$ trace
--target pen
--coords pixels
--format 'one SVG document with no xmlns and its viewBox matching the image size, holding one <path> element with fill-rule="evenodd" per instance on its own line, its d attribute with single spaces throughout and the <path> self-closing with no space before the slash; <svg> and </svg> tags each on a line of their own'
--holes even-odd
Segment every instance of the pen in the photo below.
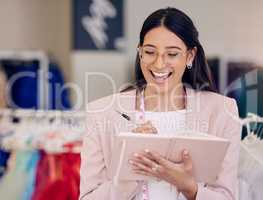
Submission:
<svg viewBox="0 0 263 200">
<path fill-rule="evenodd" d="M 131 121 L 131 118 L 127 115 L 123 113 L 119 112 L 121 111 L 116 110 L 114 110 L 127 120 L 130 121 Z"/>
<path fill-rule="evenodd" d="M 114 110 L 122 116 L 122 117 L 131 122 L 135 125 L 137 126 L 138 125 L 143 124 L 144 120 L 141 119 L 141 118 L 140 116 L 140 121 L 138 122 L 135 121 L 131 119 L 131 117 L 126 114 L 121 112 L 117 110 Z"/>
</svg>

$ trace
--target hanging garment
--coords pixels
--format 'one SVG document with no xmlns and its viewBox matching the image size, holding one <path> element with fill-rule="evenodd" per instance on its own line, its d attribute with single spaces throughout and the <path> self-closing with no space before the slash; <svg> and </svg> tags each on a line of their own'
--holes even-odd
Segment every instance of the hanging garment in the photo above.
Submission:
<svg viewBox="0 0 263 200">
<path fill-rule="evenodd" d="M 15 156 L 15 161 L 14 166 L 11 166 L 10 168 L 0 181 L 0 198 L 4 197 L 4 199 L 13 200 L 19 200 L 23 197 L 30 180 L 30 175 L 31 175 L 28 170 L 30 168 L 32 156 L 32 152 L 24 151 L 19 151 L 15 153 L 11 156 Z"/>
<path fill-rule="evenodd" d="M 36 180 L 35 190 L 33 195 L 32 200 L 45 200 L 49 199 L 56 200 L 78 200 L 79 192 L 79 183 L 80 179 L 79 175 L 80 161 L 80 155 L 71 153 L 59 154 L 47 154 L 43 152 L 41 154 L 41 159 L 38 165 L 37 171 Z"/>
<path fill-rule="evenodd" d="M 39 67 L 39 61 L 35 60 L 24 62 L 26 61 L 22 61 L 6 60 L 2 62 L 3 67 L 6 72 L 8 80 L 13 80 L 14 83 L 12 84 L 10 97 L 11 95 L 12 101 L 10 107 L 27 108 L 39 108 L 38 104 L 39 100 L 38 94 L 39 82 L 38 83 L 39 77 L 38 73 Z M 49 100 L 48 104 L 50 109 L 66 110 L 71 107 L 68 89 L 63 89 L 65 82 L 61 71 L 58 65 L 54 63 L 49 63 L 49 77 L 48 81 L 49 95 Z M 16 75 L 18 77 L 15 79 Z"/>
<path fill-rule="evenodd" d="M 248 135 L 241 143 L 240 157 L 239 170 L 238 177 L 239 175 L 239 199 L 242 200 L 261 200 L 263 195 L 262 185 L 263 185 L 263 149 L 263 141 L 259 139 L 256 135 Z"/>
<path fill-rule="evenodd" d="M 38 108 L 38 100 L 39 100 L 37 96 L 38 94 L 38 76 L 37 69 L 38 71 L 39 62 L 37 61 L 32 61 L 28 62 L 11 60 L 4 60 L 3 62 L 2 60 L 2 65 L 6 72 L 8 80 L 12 82 L 12 84 L 10 90 L 10 96 L 12 101 L 11 101 L 9 106 L 13 108 L 15 107 L 22 108 Z"/>
<path fill-rule="evenodd" d="M 37 165 L 39 161 L 39 152 L 37 151 L 32 151 L 30 160 L 28 162 L 26 172 L 27 170 L 27 184 L 23 195 L 21 199 L 22 200 L 31 200 L 35 187 L 35 183 L 36 175 Z"/>
<path fill-rule="evenodd" d="M 10 153 L 3 150 L 0 150 L 0 181 L 1 179 L 1 178 L 4 174 L 6 172 L 7 166 L 7 161 L 9 157 Z"/>
<path fill-rule="evenodd" d="M 49 68 L 49 76 L 50 74 L 49 83 L 50 88 L 49 95 L 49 109 L 67 110 L 71 108 L 70 97 L 69 90 L 64 88 L 63 87 L 65 83 L 65 81 L 62 73 L 59 66 L 55 63 L 50 63 Z"/>
<path fill-rule="evenodd" d="M 14 134 L 14 130 L 13 132 L 12 130 L 7 128 L 4 126 L 4 122 L 2 121 L 1 120 L 2 125 L 1 123 L 0 130 L 0 148 L 1 148 L 3 149 L 1 149 L 0 150 L 0 179 L 3 176 L 7 169 L 7 162 L 9 158 L 10 154 L 10 152 L 9 152 L 4 149 L 3 148 L 3 143 L 4 138 L 5 138 Z"/>
</svg>

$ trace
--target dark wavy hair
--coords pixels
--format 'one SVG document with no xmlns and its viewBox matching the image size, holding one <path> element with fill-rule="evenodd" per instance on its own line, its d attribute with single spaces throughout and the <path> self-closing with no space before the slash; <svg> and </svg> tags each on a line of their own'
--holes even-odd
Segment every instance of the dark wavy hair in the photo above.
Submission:
<svg viewBox="0 0 263 200">
<path fill-rule="evenodd" d="M 146 34 L 151 30 L 158 27 L 163 26 L 170 31 L 174 33 L 184 42 L 188 49 L 188 50 L 196 47 L 197 51 L 190 70 L 186 69 L 183 75 L 182 80 L 183 84 L 194 89 L 216 92 L 211 72 L 206 59 L 205 55 L 204 50 L 198 38 L 199 36 L 198 32 L 191 19 L 183 12 L 175 8 L 169 7 L 165 9 L 160 9 L 154 12 L 146 18 L 143 24 L 140 34 L 140 38 L 139 45 L 143 45 L 144 39 Z M 135 67 L 135 88 L 142 89 L 146 85 L 146 81 L 143 75 L 140 64 L 140 58 L 137 52 Z"/>
</svg>

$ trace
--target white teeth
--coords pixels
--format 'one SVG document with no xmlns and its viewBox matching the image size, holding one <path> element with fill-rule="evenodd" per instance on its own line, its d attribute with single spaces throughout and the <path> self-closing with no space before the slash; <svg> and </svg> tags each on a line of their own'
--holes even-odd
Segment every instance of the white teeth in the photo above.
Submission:
<svg viewBox="0 0 263 200">
<path fill-rule="evenodd" d="M 162 78 L 160 77 L 167 77 L 168 76 L 170 72 L 161 73 L 153 72 L 153 71 L 151 72 L 155 75 L 154 76 Z"/>
</svg>

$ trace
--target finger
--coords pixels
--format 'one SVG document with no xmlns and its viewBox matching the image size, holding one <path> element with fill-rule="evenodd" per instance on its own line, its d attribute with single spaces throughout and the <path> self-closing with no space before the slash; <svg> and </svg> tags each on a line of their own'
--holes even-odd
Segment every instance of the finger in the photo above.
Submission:
<svg viewBox="0 0 263 200">
<path fill-rule="evenodd" d="M 133 172 L 140 175 L 149 176 L 154 176 L 154 175 L 148 172 L 142 170 L 136 169 L 134 169 Z"/>
<path fill-rule="evenodd" d="M 158 132 L 156 128 L 152 126 L 151 127 L 147 127 L 148 132 L 156 134 Z"/>
<path fill-rule="evenodd" d="M 187 172 L 191 173 L 193 168 L 192 160 L 190 156 L 188 151 L 187 150 L 183 150 L 182 152 L 182 156 L 183 160 L 184 168 Z"/>
<path fill-rule="evenodd" d="M 141 164 L 148 167 L 148 169 L 146 171 L 152 175 L 154 175 L 156 177 L 160 177 L 160 176 L 163 172 L 164 171 L 162 166 L 161 166 L 154 162 L 149 159 L 145 158 L 146 157 L 141 156 L 141 158 L 135 158 L 130 160 L 133 162 L 139 163 Z M 142 169 L 137 165 L 133 165 L 132 168 L 134 170 L 144 170 Z"/>
<path fill-rule="evenodd" d="M 156 181 L 165 180 L 162 176 L 161 174 L 155 172 L 154 170 L 150 171 L 145 171 L 141 169 L 135 168 L 133 168 L 133 172 L 141 175 L 152 177 L 156 179 Z"/>
<path fill-rule="evenodd" d="M 150 157 L 150 158 L 154 160 L 159 164 L 163 166 L 168 166 L 170 162 L 171 161 L 169 161 L 161 155 L 159 153 L 155 152 L 148 151 L 147 153 Z"/>
<path fill-rule="evenodd" d="M 153 168 L 150 170 L 146 170 L 146 171 L 143 169 L 139 167 L 132 165 L 132 169 L 134 172 L 137 171 L 141 171 L 147 173 L 152 176 L 159 177 L 159 174 L 156 172 L 158 171 Z"/>
<path fill-rule="evenodd" d="M 151 170 L 147 170 L 133 166 L 132 169 L 133 172 L 136 173 L 143 175 L 150 176 L 157 178 L 159 178 L 159 174 L 157 173 L 155 172 L 157 171 Z"/>
<path fill-rule="evenodd" d="M 157 133 L 157 129 L 153 126 L 151 121 L 148 121 L 144 123 L 139 125 L 139 126 L 135 128 L 132 132 L 147 133 Z"/>
<path fill-rule="evenodd" d="M 142 170 L 148 172 L 149 173 L 153 170 L 151 168 L 139 162 L 133 160 L 129 160 L 129 162 L 132 166 L 134 168 L 138 170 Z"/>
<path fill-rule="evenodd" d="M 144 134 L 152 133 L 150 134 L 154 133 L 157 133 L 157 129 L 153 127 L 138 127 L 132 131 L 135 133 L 146 133 Z"/>
<path fill-rule="evenodd" d="M 148 127 L 145 129 L 145 133 L 157 134 L 155 133 L 157 133 L 157 129 L 154 127 Z"/>
<path fill-rule="evenodd" d="M 151 121 L 148 121 L 148 122 L 144 124 L 144 127 L 150 128 L 154 128 L 154 127 Z"/>
<path fill-rule="evenodd" d="M 137 133 L 144 133 L 145 132 L 145 128 L 143 127 L 138 127 L 134 129 L 133 128 L 132 132 Z"/>
<path fill-rule="evenodd" d="M 134 156 L 138 162 L 139 162 L 151 168 L 156 167 L 157 163 L 153 160 L 149 158 L 148 158 L 146 154 L 141 154 L 143 155 L 139 154 L 135 154 Z"/>
<path fill-rule="evenodd" d="M 141 133 L 143 133 L 147 130 L 144 130 L 148 128 L 143 126 L 142 126 L 138 126 L 140 127 L 136 127 L 134 130 L 133 128 L 134 132 Z"/>
</svg>

